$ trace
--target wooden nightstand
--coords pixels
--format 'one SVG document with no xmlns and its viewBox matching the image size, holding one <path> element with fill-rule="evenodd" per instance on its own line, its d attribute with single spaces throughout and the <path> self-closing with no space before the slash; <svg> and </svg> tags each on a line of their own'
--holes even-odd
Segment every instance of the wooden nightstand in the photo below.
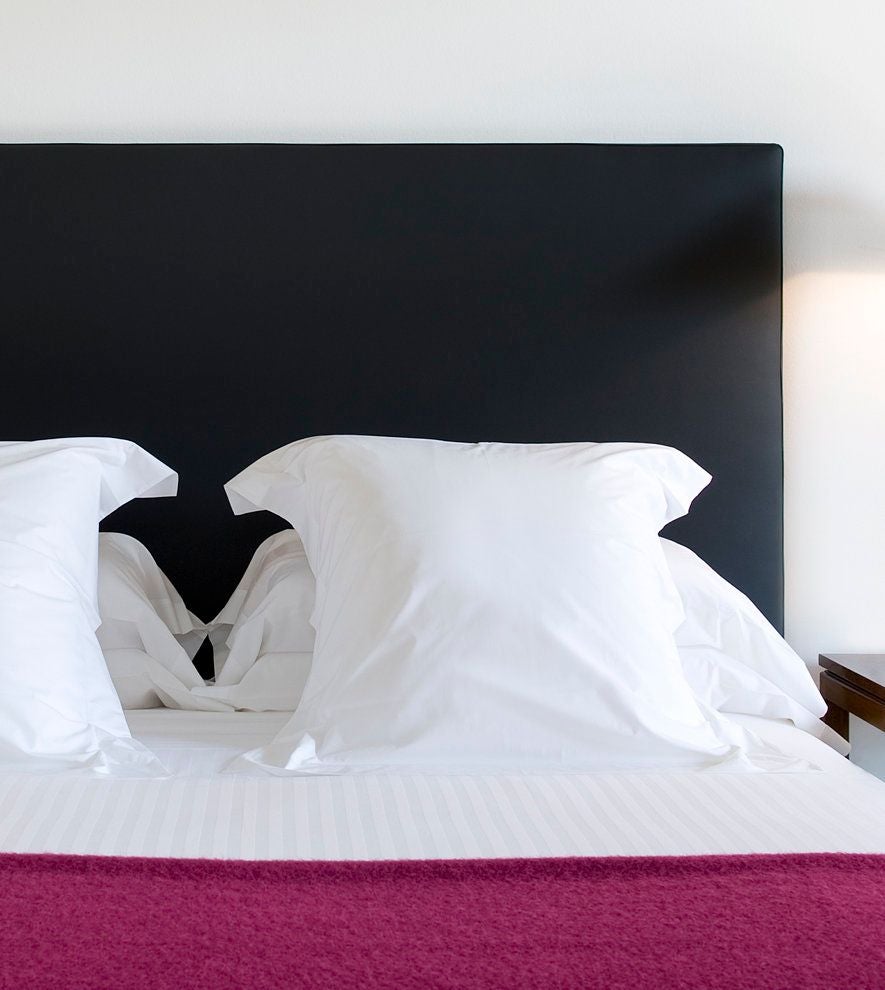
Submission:
<svg viewBox="0 0 885 990">
<path fill-rule="evenodd" d="M 823 670 L 820 677 L 820 690 L 829 707 L 823 721 L 847 740 L 849 736 L 849 714 L 853 714 L 870 724 L 885 731 L 885 654 L 828 654 L 819 656 L 819 663 Z"/>
</svg>

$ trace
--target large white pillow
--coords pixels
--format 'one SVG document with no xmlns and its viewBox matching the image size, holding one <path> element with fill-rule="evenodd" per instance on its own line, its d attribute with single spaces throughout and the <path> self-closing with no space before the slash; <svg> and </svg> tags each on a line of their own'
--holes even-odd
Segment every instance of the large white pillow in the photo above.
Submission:
<svg viewBox="0 0 885 990">
<path fill-rule="evenodd" d="M 174 472 L 131 442 L 102 438 L 0 443 L 0 766 L 33 769 L 90 768 L 106 772 L 157 773 L 163 770 L 149 752 L 132 739 L 95 633 L 99 620 L 97 605 L 98 526 L 100 519 L 133 497 L 174 495 L 178 481 Z"/>
<path fill-rule="evenodd" d="M 322 437 L 299 441 L 262 458 L 226 485 L 235 512 L 269 509 L 285 517 L 301 535 L 316 581 L 314 662 L 297 712 L 272 743 L 243 757 L 277 773 L 329 773 L 382 769 L 443 771 L 537 769 L 612 770 L 672 767 L 751 766 L 733 733 L 702 713 L 684 677 L 672 634 L 684 616 L 658 537 L 659 528 L 685 512 L 710 477 L 685 455 L 669 448 L 638 444 L 470 444 L 372 437 Z"/>
<path fill-rule="evenodd" d="M 838 745 L 841 738 L 829 732 L 820 719 L 826 707 L 808 669 L 752 602 L 688 548 L 662 538 L 665 556 L 686 614 L 674 634 L 683 670 L 696 696 L 716 711 L 791 720 L 801 728 Z M 212 625 L 218 688 L 210 688 L 213 697 L 230 700 L 232 706 L 255 710 L 295 710 L 313 659 L 314 630 L 310 623 L 315 597 L 315 582 L 299 535 L 289 528 L 267 539 L 258 547 L 235 593 Z"/>
<path fill-rule="evenodd" d="M 819 692 L 806 665 L 747 597 L 723 578 L 687 547 L 663 539 L 665 556 L 684 605 L 685 618 L 674 634 L 686 676 L 697 697 L 718 711 L 792 720 L 798 727 L 819 736 L 828 735 L 819 719 L 826 712 L 826 704 Z"/>
<path fill-rule="evenodd" d="M 163 705 L 151 675 L 156 663 L 175 676 L 185 688 L 201 687 L 205 684 L 192 662 L 207 633 L 207 627 L 187 609 L 181 597 L 144 545 L 131 536 L 118 533 L 100 533 L 99 540 L 98 582 L 98 604 L 101 623 L 96 634 L 124 709 L 144 709 Z"/>
</svg>

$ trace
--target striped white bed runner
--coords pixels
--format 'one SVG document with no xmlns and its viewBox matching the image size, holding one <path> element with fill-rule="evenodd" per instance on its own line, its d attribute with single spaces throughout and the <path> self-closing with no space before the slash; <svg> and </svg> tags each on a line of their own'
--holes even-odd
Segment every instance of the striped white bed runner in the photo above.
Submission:
<svg viewBox="0 0 885 990">
<path fill-rule="evenodd" d="M 885 785 L 847 763 L 824 744 L 788 726 L 772 724 L 764 733 L 774 743 L 822 766 L 822 771 L 773 774 L 674 773 L 519 776 L 358 776 L 294 778 L 219 775 L 216 769 L 235 754 L 272 735 L 285 716 L 158 711 L 129 713 L 134 730 L 177 775 L 163 780 L 101 780 L 62 776 L 0 776 L 0 851 L 187 857 L 330 859 L 446 858 L 513 856 L 636 855 L 826 851 L 885 852 Z M 758 732 L 759 720 L 747 721 Z"/>
</svg>

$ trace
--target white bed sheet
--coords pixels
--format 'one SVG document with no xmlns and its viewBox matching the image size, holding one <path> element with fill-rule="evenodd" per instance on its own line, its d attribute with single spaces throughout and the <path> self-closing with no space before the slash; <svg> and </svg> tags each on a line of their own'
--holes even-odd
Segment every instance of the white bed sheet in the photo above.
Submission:
<svg viewBox="0 0 885 990">
<path fill-rule="evenodd" d="M 723 774 L 696 772 L 521 776 L 355 776 L 292 778 L 219 774 L 230 758 L 271 738 L 288 716 L 280 713 L 217 713 L 154 710 L 127 713 L 134 735 L 150 746 L 174 775 L 160 780 L 87 779 L 62 775 L 0 775 L 0 851 L 117 855 L 267 859 L 365 859 L 686 854 L 839 851 L 885 853 L 885 784 L 855 767 L 818 740 L 788 724 L 747 717 L 738 719 L 780 747 L 823 767 L 818 771 L 772 774 Z"/>
</svg>

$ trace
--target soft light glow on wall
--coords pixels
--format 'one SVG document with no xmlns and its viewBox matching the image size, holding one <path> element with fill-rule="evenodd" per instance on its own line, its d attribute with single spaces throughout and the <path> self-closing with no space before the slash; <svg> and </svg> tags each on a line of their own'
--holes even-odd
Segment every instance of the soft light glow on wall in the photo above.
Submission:
<svg viewBox="0 0 885 990">
<path fill-rule="evenodd" d="M 788 279 L 785 285 L 784 364 L 786 453 L 785 458 L 786 591 L 787 639 L 808 660 L 827 650 L 881 652 L 885 647 L 885 472 L 885 271 L 878 273 L 806 273 Z M 834 628 L 840 628 L 838 642 L 832 642 Z"/>
</svg>

